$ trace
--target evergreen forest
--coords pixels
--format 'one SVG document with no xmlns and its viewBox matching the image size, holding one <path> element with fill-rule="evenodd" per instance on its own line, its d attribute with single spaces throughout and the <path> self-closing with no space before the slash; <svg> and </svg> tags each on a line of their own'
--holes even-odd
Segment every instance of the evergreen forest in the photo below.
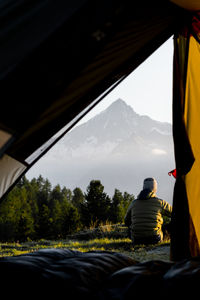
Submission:
<svg viewBox="0 0 200 300">
<path fill-rule="evenodd" d="M 52 186 L 48 179 L 44 179 L 41 175 L 39 177 L 29 180 L 24 176 L 12 190 L 3 200 L 0 205 L 0 240 L 5 242 L 47 239 L 55 240 L 64 238 L 68 235 L 84 229 L 89 228 L 93 225 L 97 226 L 107 222 L 115 224 L 119 223 L 123 223 L 126 211 L 134 196 L 126 192 L 122 193 L 117 189 L 115 189 L 113 197 L 104 192 L 104 187 L 100 180 L 92 180 L 89 184 L 85 193 L 77 186 L 73 191 L 65 187 L 61 188 L 60 185 Z"/>
</svg>

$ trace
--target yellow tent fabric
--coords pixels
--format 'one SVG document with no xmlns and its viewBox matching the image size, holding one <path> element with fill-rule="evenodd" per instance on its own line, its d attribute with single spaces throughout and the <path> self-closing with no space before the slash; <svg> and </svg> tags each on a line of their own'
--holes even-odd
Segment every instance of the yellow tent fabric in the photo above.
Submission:
<svg viewBox="0 0 200 300">
<path fill-rule="evenodd" d="M 175 156 L 177 172 L 177 178 L 174 191 L 173 208 L 173 228 L 171 250 L 172 258 L 176 260 L 189 256 L 195 256 L 200 255 L 200 224 L 199 220 L 200 210 L 200 141 L 199 137 L 200 119 L 200 87 L 199 83 L 200 73 L 200 42 L 199 38 L 200 28 L 200 13 L 196 12 L 192 16 L 188 25 L 184 27 L 180 33 L 175 36 L 174 45 L 174 77 L 173 106 L 173 128 L 175 151 Z"/>
<path fill-rule="evenodd" d="M 200 45 L 198 41 L 192 36 L 190 38 L 189 45 L 188 62 L 186 83 L 185 100 L 185 110 L 184 115 L 187 132 L 195 159 L 195 161 L 190 172 L 185 176 L 186 190 L 188 199 L 189 211 L 199 245 L 200 245 L 200 222 L 199 218 L 200 212 L 200 130 L 199 132 L 200 124 L 200 86 L 199 82 L 200 74 Z M 191 243 L 191 250 L 193 254 L 194 250 Z"/>
<path fill-rule="evenodd" d="M 200 10 L 200 1 L 198 0 L 172 0 L 170 1 L 186 9 L 191 10 Z"/>
</svg>

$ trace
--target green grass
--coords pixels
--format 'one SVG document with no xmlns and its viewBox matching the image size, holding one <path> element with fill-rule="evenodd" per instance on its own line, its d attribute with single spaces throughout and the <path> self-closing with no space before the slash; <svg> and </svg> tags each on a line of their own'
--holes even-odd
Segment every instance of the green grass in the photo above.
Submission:
<svg viewBox="0 0 200 300">
<path fill-rule="evenodd" d="M 97 238 L 86 241 L 70 240 L 65 240 L 53 241 L 43 240 L 36 242 L 35 241 L 22 243 L 0 243 L 0 256 L 13 256 L 27 253 L 39 250 L 39 249 L 56 248 L 75 250 L 83 252 L 98 250 L 103 251 L 112 251 L 122 253 L 133 258 L 134 259 L 140 261 L 144 261 L 154 259 L 169 260 L 169 256 L 168 251 L 166 253 L 166 249 L 170 243 L 163 243 L 156 246 L 151 245 L 147 247 L 141 245 L 134 248 L 130 239 L 127 238 L 117 239 L 100 238 L 100 239 Z"/>
<path fill-rule="evenodd" d="M 147 247 L 141 245 L 133 248 L 132 242 L 127 236 L 127 228 L 118 224 L 117 226 L 106 226 L 108 227 L 103 226 L 97 229 L 83 231 L 73 235 L 69 236 L 64 240 L 51 241 L 49 240 L 29 241 L 22 243 L 0 243 L 0 257 L 8 256 L 12 256 L 19 255 L 39 250 L 39 249 L 56 248 L 61 248 L 79 251 L 84 252 L 97 250 L 104 251 L 108 251 L 119 252 L 131 257 L 138 261 L 143 261 L 155 259 L 164 260 L 169 260 L 169 241 L 164 242 L 155 246 L 151 245 Z"/>
<path fill-rule="evenodd" d="M 0 256 L 4 256 L 17 255 L 35 251 L 40 249 L 53 248 L 65 248 L 79 251 L 84 252 L 96 250 L 111 251 L 119 251 L 124 249 L 122 248 L 130 247 L 131 242 L 128 238 L 122 239 L 117 239 L 99 238 L 101 239 L 96 238 L 91 240 L 86 241 L 72 240 L 65 240 L 51 241 L 45 240 L 35 241 L 20 243 L 0 243 Z"/>
</svg>

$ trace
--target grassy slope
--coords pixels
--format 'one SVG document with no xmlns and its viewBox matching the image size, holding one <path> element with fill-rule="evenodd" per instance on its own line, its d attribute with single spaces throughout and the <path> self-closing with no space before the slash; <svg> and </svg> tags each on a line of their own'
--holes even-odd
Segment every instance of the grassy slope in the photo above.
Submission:
<svg viewBox="0 0 200 300">
<path fill-rule="evenodd" d="M 23 243 L 0 243 L 0 256 L 7 256 L 18 255 L 46 248 L 66 248 L 83 252 L 96 250 L 111 251 L 123 253 L 139 261 L 142 261 L 154 259 L 165 260 L 169 260 L 169 240 L 163 243 L 156 246 L 151 245 L 147 247 L 145 247 L 142 245 L 135 247 L 132 246 L 132 242 L 127 236 L 127 229 L 122 226 L 117 226 L 113 227 L 109 225 L 107 226 L 103 226 L 100 228 L 82 232 L 68 237 L 64 240 L 52 241 L 45 240 L 35 241 L 31 241 Z"/>
</svg>

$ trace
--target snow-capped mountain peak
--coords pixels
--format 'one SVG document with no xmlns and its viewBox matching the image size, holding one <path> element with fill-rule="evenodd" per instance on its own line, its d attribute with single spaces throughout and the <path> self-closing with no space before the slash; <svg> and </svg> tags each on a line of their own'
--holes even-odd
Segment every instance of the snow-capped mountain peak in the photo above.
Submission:
<svg viewBox="0 0 200 300">
<path fill-rule="evenodd" d="M 53 166 L 53 174 L 57 173 L 63 179 L 59 182 L 72 189 L 78 186 L 84 190 L 92 179 L 100 179 L 105 187 L 105 191 L 112 195 L 114 188 L 137 195 L 141 186 L 144 178 L 152 176 L 157 178 L 160 192 L 158 196 L 163 197 L 168 200 L 172 196 L 169 195 L 168 186 L 173 183 L 167 174 L 170 170 L 174 168 L 174 161 L 172 131 L 172 127 L 170 123 L 156 121 L 147 116 L 143 116 L 136 113 L 131 106 L 127 105 L 125 101 L 119 99 L 114 102 L 106 109 L 88 121 L 76 127 L 70 132 L 47 154 L 46 158 L 49 166 Z M 48 172 L 47 177 L 51 179 Z M 44 174 L 43 170 L 40 174 Z"/>
<path fill-rule="evenodd" d="M 125 101 L 119 99 L 114 102 L 105 110 L 94 117 L 87 122 L 73 129 L 64 139 L 64 143 L 67 148 L 71 148 L 74 150 L 78 147 L 82 156 L 80 146 L 86 145 L 96 147 L 102 147 L 102 145 L 109 143 L 117 146 L 121 143 L 127 142 L 127 141 L 131 136 L 130 143 L 135 135 L 134 140 L 139 137 L 144 140 L 149 140 L 150 136 L 152 138 L 158 139 L 158 137 L 165 135 L 171 135 L 171 124 L 167 123 L 164 123 L 153 120 L 147 116 L 141 116 L 135 112 L 131 106 L 127 105 Z M 110 150 L 113 147 L 109 147 Z"/>
</svg>

